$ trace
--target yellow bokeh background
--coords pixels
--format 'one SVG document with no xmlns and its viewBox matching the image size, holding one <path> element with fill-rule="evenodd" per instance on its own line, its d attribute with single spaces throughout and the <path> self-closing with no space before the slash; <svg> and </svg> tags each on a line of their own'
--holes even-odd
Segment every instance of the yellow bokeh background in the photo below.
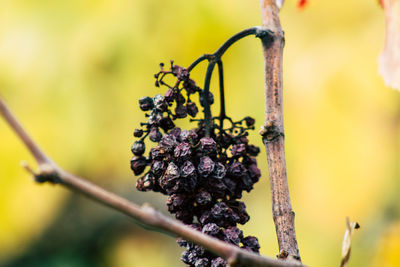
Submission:
<svg viewBox="0 0 400 267">
<path fill-rule="evenodd" d="M 172 60 L 186 67 L 200 55 L 215 51 L 228 37 L 241 30 L 261 23 L 259 1 L 219 0 L 186 1 L 182 0 L 44 1 L 3 0 L 0 11 L 0 93 L 29 131 L 55 161 L 68 170 L 140 203 L 148 202 L 165 212 L 163 195 L 135 191 L 135 178 L 129 169 L 130 147 L 133 141 L 132 132 L 144 119 L 137 103 L 138 98 L 158 93 L 153 76 L 158 70 L 158 63 Z M 339 266 L 346 215 L 360 223 L 361 229 L 355 233 L 350 266 L 400 266 L 400 168 L 400 93 L 385 86 L 377 73 L 377 59 L 384 40 L 384 13 L 374 0 L 328 1 L 312 0 L 304 10 L 297 9 L 295 0 L 287 0 L 280 16 L 287 40 L 284 53 L 284 108 L 288 173 L 293 207 L 296 213 L 296 229 L 302 261 L 310 266 Z M 181 250 L 172 238 L 144 230 L 125 217 L 56 186 L 35 184 L 20 166 L 20 160 L 26 160 L 34 167 L 34 161 L 4 122 L 0 120 L 0 266 L 185 266 L 179 260 Z M 255 117 L 257 128 L 262 125 L 264 109 L 262 48 L 257 38 L 248 38 L 233 46 L 224 57 L 227 110 L 232 117 L 238 119 L 248 115 Z M 252 192 L 244 196 L 251 219 L 243 228 L 245 233 L 259 236 L 262 254 L 274 256 L 278 250 L 271 213 L 271 205 L 265 152 L 257 160 L 264 176 Z M 201 65 L 192 75 L 201 85 L 205 66 Z M 262 147 L 260 136 L 255 132 L 250 135 L 251 142 Z M 217 96 L 216 81 L 215 76 L 211 85 Z"/>
</svg>

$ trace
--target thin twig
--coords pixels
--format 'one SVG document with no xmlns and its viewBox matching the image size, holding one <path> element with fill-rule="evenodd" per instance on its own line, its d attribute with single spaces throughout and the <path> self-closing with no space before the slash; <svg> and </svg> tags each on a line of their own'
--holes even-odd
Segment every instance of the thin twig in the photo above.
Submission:
<svg viewBox="0 0 400 267">
<path fill-rule="evenodd" d="M 266 35 L 262 38 L 265 66 L 265 124 L 260 133 L 263 137 L 267 155 L 272 199 L 272 208 L 279 248 L 279 253 L 278 257 L 283 259 L 292 258 L 300 261 L 300 256 L 297 243 L 294 221 L 295 214 L 292 209 L 289 192 L 286 169 L 284 139 L 283 111 L 282 72 L 282 59 L 284 43 L 284 34 L 280 24 L 279 13 L 279 8 L 276 0 L 260 0 L 264 30 L 265 29 L 271 30 L 270 34 Z"/>
<path fill-rule="evenodd" d="M 214 61 L 210 61 L 207 69 L 205 78 L 203 96 L 205 123 L 206 132 L 206 136 L 210 136 L 212 117 L 209 98 L 209 89 L 212 75 L 216 62 Z"/>
<path fill-rule="evenodd" d="M 29 172 L 35 176 L 36 181 L 41 182 L 48 182 L 61 185 L 69 189 L 83 194 L 102 204 L 120 212 L 134 219 L 135 222 L 147 229 L 165 233 L 174 236 L 178 236 L 202 246 L 208 250 L 224 258 L 233 266 L 302 266 L 296 262 L 285 262 L 246 251 L 239 248 L 202 233 L 176 220 L 170 218 L 158 212 L 153 208 L 148 205 L 139 206 L 84 179 L 65 171 L 48 158 L 40 148 L 27 133 L 0 97 L 0 116 L 3 117 L 20 139 L 25 145 L 37 162 L 39 166 L 39 170 L 36 174 L 30 167 L 25 164 L 23 165 Z"/>
<path fill-rule="evenodd" d="M 219 80 L 220 96 L 220 116 L 219 114 L 220 126 L 222 130 L 223 128 L 223 122 L 226 117 L 225 102 L 224 83 L 223 64 L 221 60 L 220 59 L 217 63 L 218 67 Z"/>
<path fill-rule="evenodd" d="M 238 41 L 248 36 L 253 35 L 259 38 L 262 38 L 269 34 L 269 31 L 259 26 L 255 26 L 244 30 L 236 34 L 231 37 L 221 45 L 215 53 L 211 54 L 205 54 L 201 56 L 192 63 L 187 69 L 190 73 L 199 63 L 205 60 L 209 61 L 208 67 L 206 73 L 204 85 L 204 93 L 203 97 L 204 105 L 204 111 L 205 119 L 204 117 L 206 132 L 206 136 L 210 136 L 212 117 L 209 100 L 208 97 L 210 88 L 210 83 L 215 64 L 218 64 L 221 96 L 221 110 L 221 114 L 225 114 L 224 95 L 223 77 L 222 66 L 222 62 L 221 58 L 227 50 L 231 46 Z M 220 121 L 222 126 L 223 120 L 222 115 Z"/>
</svg>

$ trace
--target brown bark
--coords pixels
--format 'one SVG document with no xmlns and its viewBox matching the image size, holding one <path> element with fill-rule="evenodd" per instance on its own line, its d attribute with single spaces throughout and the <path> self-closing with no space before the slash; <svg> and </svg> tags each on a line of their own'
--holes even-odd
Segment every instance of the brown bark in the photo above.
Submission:
<svg viewBox="0 0 400 267">
<path fill-rule="evenodd" d="M 267 155 L 271 189 L 273 218 L 274 220 L 279 247 L 279 253 L 278 257 L 283 259 L 290 258 L 300 260 L 300 258 L 295 231 L 294 220 L 295 214 L 292 209 L 289 192 L 286 169 L 284 138 L 283 111 L 282 98 L 282 61 L 284 42 L 284 34 L 280 24 L 279 15 L 279 9 L 274 0 L 261 0 L 261 9 L 264 29 L 271 31 L 271 35 L 262 39 L 265 65 L 265 97 L 266 101 L 265 120 L 265 125 L 261 131 L 266 150 Z"/>
</svg>

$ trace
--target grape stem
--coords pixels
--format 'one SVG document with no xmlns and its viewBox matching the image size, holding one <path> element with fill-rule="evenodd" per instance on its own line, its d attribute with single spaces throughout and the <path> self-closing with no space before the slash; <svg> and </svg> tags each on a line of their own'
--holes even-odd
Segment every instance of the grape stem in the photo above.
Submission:
<svg viewBox="0 0 400 267">
<path fill-rule="evenodd" d="M 210 105 L 208 95 L 209 95 L 211 78 L 215 65 L 216 64 L 218 65 L 219 75 L 220 99 L 220 103 L 221 109 L 219 118 L 221 127 L 223 126 L 223 120 L 226 118 L 224 93 L 223 70 L 222 57 L 224 54 L 233 44 L 247 36 L 254 35 L 259 38 L 263 38 L 271 33 L 270 31 L 258 26 L 256 26 L 244 30 L 234 35 L 224 42 L 215 53 L 211 54 L 205 54 L 201 56 L 192 63 L 187 69 L 190 73 L 197 65 L 203 61 L 208 60 L 208 65 L 205 77 L 204 86 L 203 96 L 204 106 L 204 117 L 206 133 L 206 136 L 210 137 L 212 126 L 212 117 Z"/>
</svg>

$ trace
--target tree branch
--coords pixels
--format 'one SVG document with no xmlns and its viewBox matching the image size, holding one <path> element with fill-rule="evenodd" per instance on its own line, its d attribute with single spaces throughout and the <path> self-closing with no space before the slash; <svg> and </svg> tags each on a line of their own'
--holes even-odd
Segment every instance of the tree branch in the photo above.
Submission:
<svg viewBox="0 0 400 267">
<path fill-rule="evenodd" d="M 239 248 L 202 233 L 176 220 L 170 218 L 158 212 L 148 205 L 139 206 L 121 197 L 66 171 L 61 168 L 47 157 L 37 144 L 32 139 L 27 133 L 0 97 L 0 114 L 5 120 L 25 145 L 37 162 L 40 171 L 36 173 L 26 165 L 25 168 L 34 175 L 37 182 L 48 182 L 61 185 L 69 189 L 83 194 L 102 204 L 133 218 L 135 222 L 147 229 L 159 231 L 174 236 L 178 236 L 202 246 L 208 250 L 224 258 L 233 266 L 258 266 L 262 267 L 273 266 L 303 266 L 297 262 L 285 262 L 246 251 Z"/>
<path fill-rule="evenodd" d="M 263 141 L 265 145 L 267 156 L 270 179 L 273 217 L 276 228 L 276 232 L 280 251 L 278 257 L 284 259 L 295 259 L 301 261 L 296 238 L 294 220 L 295 214 L 292 209 L 289 192 L 286 169 L 284 139 L 283 111 L 282 100 L 282 58 L 284 43 L 284 34 L 280 24 L 279 13 L 279 8 L 277 5 L 277 0 L 260 0 L 263 24 L 264 29 L 268 29 L 272 32 L 262 38 L 265 66 L 265 99 L 266 103 L 265 118 L 265 124 L 260 133 L 263 137 Z"/>
</svg>

